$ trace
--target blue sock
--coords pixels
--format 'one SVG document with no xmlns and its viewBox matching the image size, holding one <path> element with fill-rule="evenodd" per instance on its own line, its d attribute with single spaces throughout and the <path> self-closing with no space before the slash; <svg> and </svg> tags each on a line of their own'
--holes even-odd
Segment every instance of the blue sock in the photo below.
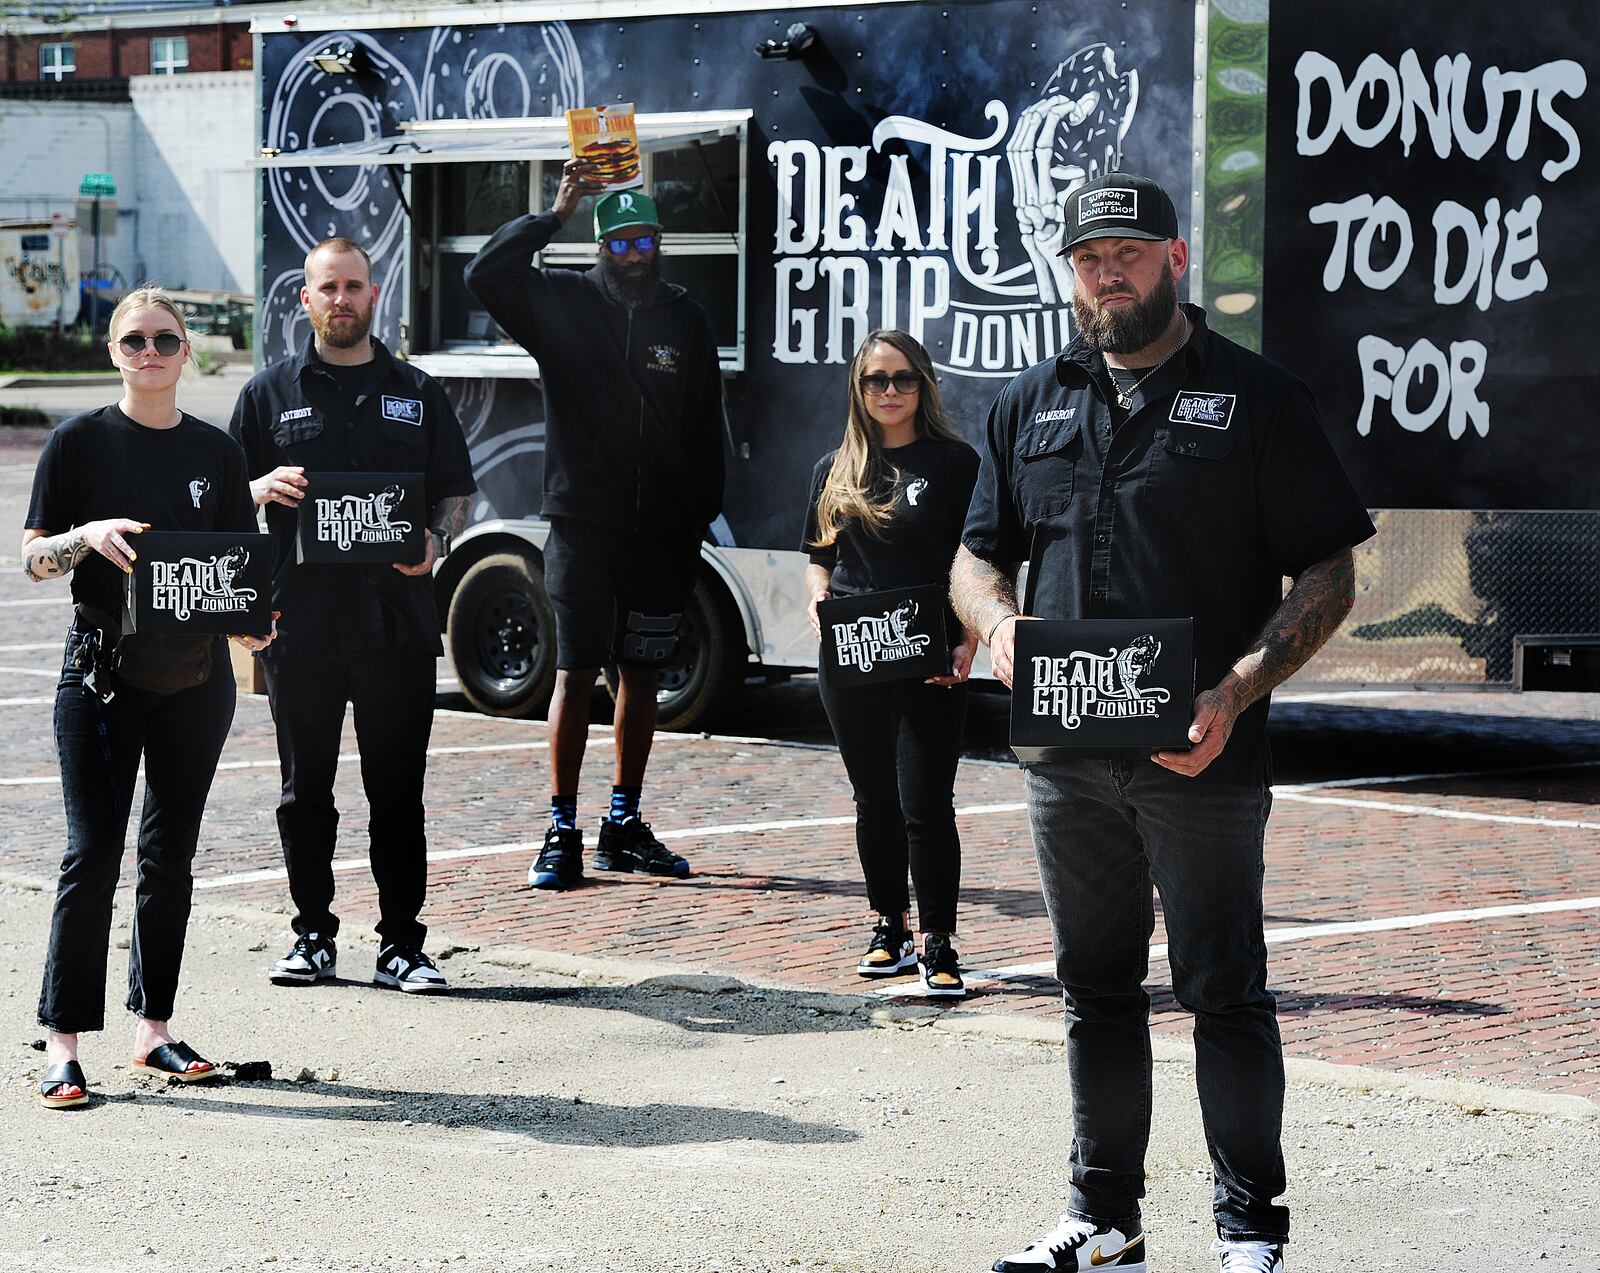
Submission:
<svg viewBox="0 0 1600 1273">
<path fill-rule="evenodd" d="M 642 787 L 633 787 L 613 786 L 608 817 L 611 822 L 621 823 L 638 816 L 642 791 Z"/>
<path fill-rule="evenodd" d="M 577 796 L 552 795 L 551 800 L 551 824 L 558 829 L 577 829 Z"/>
</svg>

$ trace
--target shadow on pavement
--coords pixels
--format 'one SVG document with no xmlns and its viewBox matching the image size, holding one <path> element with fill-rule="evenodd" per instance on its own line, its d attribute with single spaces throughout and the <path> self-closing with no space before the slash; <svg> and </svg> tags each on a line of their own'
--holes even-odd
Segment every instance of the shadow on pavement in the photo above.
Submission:
<svg viewBox="0 0 1600 1273">
<path fill-rule="evenodd" d="M 790 1006 L 781 1004 L 781 992 L 767 992 L 761 1001 L 762 1011 L 752 1012 L 743 997 L 703 995 L 704 1003 L 686 1002 L 682 994 L 629 987 L 585 987 L 465 986 L 458 984 L 451 991 L 450 999 L 503 1003 L 565 1004 L 571 1006 L 624 1012 L 681 1028 L 690 1033 L 766 1036 L 873 1029 L 871 1022 L 851 1013 L 824 1013 L 806 1007 L 802 1001 Z"/>
</svg>

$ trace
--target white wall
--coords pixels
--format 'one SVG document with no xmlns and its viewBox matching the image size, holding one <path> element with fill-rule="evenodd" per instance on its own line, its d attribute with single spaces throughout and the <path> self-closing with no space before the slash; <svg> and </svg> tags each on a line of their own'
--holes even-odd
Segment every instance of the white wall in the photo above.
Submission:
<svg viewBox="0 0 1600 1273">
<path fill-rule="evenodd" d="M 133 110 L 139 125 L 135 134 L 138 199 L 142 228 L 141 245 L 149 276 L 171 286 L 253 293 L 257 242 L 254 172 L 248 163 L 255 150 L 253 74 L 243 71 L 170 76 L 137 76 L 130 79 Z"/>
<path fill-rule="evenodd" d="M 102 239 L 102 257 L 131 285 L 149 279 L 173 287 L 253 293 L 257 239 L 253 169 L 248 165 L 255 146 L 253 75 L 249 72 L 221 72 L 168 77 L 140 76 L 130 78 L 131 103 L 0 101 L 0 218 L 49 218 L 54 211 L 74 216 L 79 183 L 87 172 L 111 172 L 116 182 L 119 212 L 116 238 Z M 86 229 L 80 226 L 80 263 L 88 271 L 94 248 Z"/>
<path fill-rule="evenodd" d="M 135 117 L 128 104 L 81 102 L 40 102 L 0 99 L 0 170 L 6 178 L 0 184 L 0 218 L 36 218 L 48 221 L 53 211 L 74 217 L 79 184 L 87 172 L 111 172 L 117 185 L 119 212 L 116 238 L 102 239 L 102 256 L 130 282 L 136 281 L 146 229 L 136 209 Z M 89 270 L 94 246 L 85 232 L 80 239 L 81 269 Z"/>
</svg>

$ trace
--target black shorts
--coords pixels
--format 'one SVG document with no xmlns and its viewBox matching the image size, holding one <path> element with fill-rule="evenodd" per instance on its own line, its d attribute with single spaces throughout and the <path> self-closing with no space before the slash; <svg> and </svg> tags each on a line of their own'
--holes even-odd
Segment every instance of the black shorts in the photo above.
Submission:
<svg viewBox="0 0 1600 1273">
<path fill-rule="evenodd" d="M 565 517 L 554 517 L 545 549 L 545 587 L 556 616 L 557 667 L 563 669 L 595 668 L 609 664 L 660 666 L 668 661 L 675 649 L 685 605 L 694 586 L 699 560 L 700 536 L 678 532 L 644 532 Z"/>
</svg>

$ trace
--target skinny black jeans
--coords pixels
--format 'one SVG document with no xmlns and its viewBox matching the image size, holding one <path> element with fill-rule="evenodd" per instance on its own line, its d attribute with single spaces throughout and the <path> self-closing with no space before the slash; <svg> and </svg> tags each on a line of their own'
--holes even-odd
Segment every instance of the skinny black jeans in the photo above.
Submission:
<svg viewBox="0 0 1600 1273">
<path fill-rule="evenodd" d="M 965 683 L 950 688 L 911 681 L 839 689 L 831 685 L 825 668 L 818 674 L 821 697 L 854 790 L 857 847 L 873 911 L 896 916 L 910 909 L 908 867 L 918 903 L 918 929 L 923 932 L 954 933 L 960 880 L 960 846 L 953 809 L 953 786 L 959 760 L 969 688 Z"/>
<path fill-rule="evenodd" d="M 124 688 L 105 704 L 83 689 L 83 673 L 69 665 L 82 635 L 70 632 L 53 714 L 68 832 L 67 848 L 61 864 L 38 1013 L 41 1026 L 69 1034 L 103 1029 L 108 953 L 114 891 L 119 877 L 135 782 L 142 755 L 146 790 L 139 830 L 127 1008 L 141 1017 L 162 1021 L 172 1017 L 191 904 L 192 868 L 203 811 L 235 707 L 235 688 L 225 642 L 218 642 L 212 673 L 203 685 L 162 697 Z"/>
<path fill-rule="evenodd" d="M 346 706 L 353 708 L 362 780 L 369 807 L 369 858 L 379 897 L 378 933 L 384 942 L 420 949 L 427 929 L 417 920 L 425 899 L 427 871 L 423 792 L 435 697 L 436 659 L 430 651 L 382 650 L 343 655 L 286 656 L 264 659 L 266 682 L 276 730 L 283 790 L 277 816 L 291 895 L 297 910 L 292 926 L 298 934 L 337 935 L 340 921 L 331 911 L 335 890 L 333 864 L 338 820 L 334 791 Z"/>
</svg>

